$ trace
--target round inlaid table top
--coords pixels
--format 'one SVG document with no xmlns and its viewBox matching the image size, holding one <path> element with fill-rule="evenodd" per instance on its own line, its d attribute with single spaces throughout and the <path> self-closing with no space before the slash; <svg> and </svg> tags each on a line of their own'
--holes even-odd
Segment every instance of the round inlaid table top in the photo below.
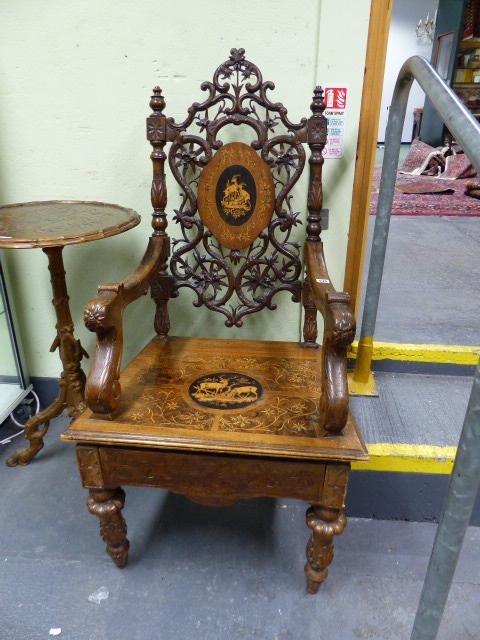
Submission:
<svg viewBox="0 0 480 640">
<path fill-rule="evenodd" d="M 60 246 L 91 241 L 119 234 L 136 226 L 140 221 L 140 216 L 133 210 L 116 205 L 98 202 L 70 201 L 69 200 L 20 203 L 0 206 L 0 248 L 27 248 Z"/>
</svg>

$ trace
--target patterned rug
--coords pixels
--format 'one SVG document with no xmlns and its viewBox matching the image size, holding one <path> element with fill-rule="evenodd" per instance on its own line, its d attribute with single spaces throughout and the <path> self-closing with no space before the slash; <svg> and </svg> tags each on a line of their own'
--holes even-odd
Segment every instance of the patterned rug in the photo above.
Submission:
<svg viewBox="0 0 480 640">
<path fill-rule="evenodd" d="M 417 215 L 450 216 L 480 217 L 480 201 L 464 194 L 465 188 L 468 179 L 446 180 L 431 178 L 435 183 L 439 183 L 449 189 L 454 189 L 454 191 L 434 193 L 404 193 L 397 188 L 395 189 L 391 215 Z M 376 213 L 382 166 L 376 166 L 374 170 L 373 186 L 370 207 L 371 216 Z M 425 176 L 413 176 L 397 173 L 397 187 L 412 185 L 420 180 L 425 180 Z"/>
</svg>

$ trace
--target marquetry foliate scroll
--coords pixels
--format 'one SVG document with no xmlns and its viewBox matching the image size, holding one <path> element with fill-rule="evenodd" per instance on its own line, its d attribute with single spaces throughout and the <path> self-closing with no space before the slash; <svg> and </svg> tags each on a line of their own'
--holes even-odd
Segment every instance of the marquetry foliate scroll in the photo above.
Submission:
<svg viewBox="0 0 480 640">
<path fill-rule="evenodd" d="M 221 147 L 201 174 L 198 187 L 198 207 L 201 220 L 210 230 L 219 243 L 228 249 L 239 250 L 248 247 L 268 225 L 272 217 L 275 201 L 275 192 L 273 178 L 268 166 L 252 148 L 242 142 L 233 142 Z"/>
<path fill-rule="evenodd" d="M 292 436 L 317 437 L 319 420 L 317 395 L 321 380 L 317 360 L 280 358 L 268 356 L 253 357 L 213 352 L 207 357 L 198 355 L 191 346 L 166 355 L 153 364 L 140 368 L 124 392 L 125 409 L 116 416 L 117 421 L 126 425 L 140 425 L 146 423 L 182 432 L 186 430 L 255 433 L 265 433 L 275 437 Z M 290 392 L 285 395 L 286 387 Z"/>
</svg>

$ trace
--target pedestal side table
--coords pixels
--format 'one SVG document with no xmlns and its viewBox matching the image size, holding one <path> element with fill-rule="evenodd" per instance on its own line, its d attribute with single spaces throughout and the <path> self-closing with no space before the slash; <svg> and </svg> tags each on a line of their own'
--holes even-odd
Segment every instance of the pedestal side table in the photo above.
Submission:
<svg viewBox="0 0 480 640">
<path fill-rule="evenodd" d="M 80 365 L 83 356 L 88 356 L 78 340 L 74 336 L 74 327 L 70 311 L 62 253 L 65 245 L 83 243 L 119 234 L 136 226 L 140 221 L 140 217 L 135 211 L 115 205 L 97 202 L 69 201 L 46 201 L 5 205 L 0 207 L 0 248 L 41 248 L 47 256 L 53 294 L 53 303 L 56 315 L 56 336 L 50 349 L 51 353 L 58 348 L 63 367 L 59 382 L 59 395 L 50 406 L 29 419 L 25 426 L 25 437 L 29 442 L 28 447 L 18 450 L 7 459 L 7 466 L 26 465 L 43 448 L 43 439 L 48 429 L 50 420 L 61 414 L 66 407 L 68 416 L 74 418 L 85 409 L 84 390 L 86 377 Z"/>
</svg>

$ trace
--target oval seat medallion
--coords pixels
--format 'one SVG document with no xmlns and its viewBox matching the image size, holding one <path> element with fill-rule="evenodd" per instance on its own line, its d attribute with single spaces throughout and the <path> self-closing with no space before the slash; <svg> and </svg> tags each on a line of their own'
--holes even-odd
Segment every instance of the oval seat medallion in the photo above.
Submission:
<svg viewBox="0 0 480 640">
<path fill-rule="evenodd" d="M 247 406 L 258 400 L 262 394 L 262 386 L 258 381 L 251 377 L 243 374 L 227 372 L 217 372 L 202 376 L 194 381 L 189 388 L 189 395 L 194 401 L 203 406 L 216 409 L 235 409 Z"/>
<path fill-rule="evenodd" d="M 273 178 L 270 169 L 252 147 L 240 142 L 233 142 L 222 146 L 201 173 L 198 185 L 198 208 L 201 220 L 210 230 L 215 238 L 225 247 L 231 249 L 242 249 L 250 245 L 264 228 L 268 226 L 274 210 L 275 194 Z"/>
</svg>

